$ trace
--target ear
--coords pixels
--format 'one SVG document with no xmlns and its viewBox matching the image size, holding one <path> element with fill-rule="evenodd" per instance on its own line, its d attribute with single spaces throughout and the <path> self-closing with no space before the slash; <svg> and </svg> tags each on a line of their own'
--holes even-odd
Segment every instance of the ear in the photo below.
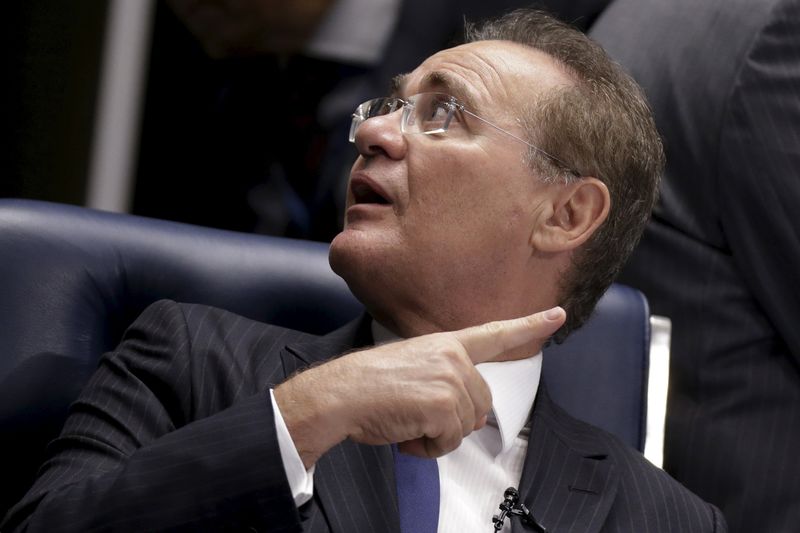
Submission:
<svg viewBox="0 0 800 533">
<path fill-rule="evenodd" d="M 605 184 L 595 177 L 588 177 L 564 186 L 559 186 L 554 190 L 547 209 L 535 227 L 531 236 L 531 244 L 537 251 L 553 253 L 573 250 L 585 243 L 606 219 L 610 208 L 610 195 Z"/>
</svg>

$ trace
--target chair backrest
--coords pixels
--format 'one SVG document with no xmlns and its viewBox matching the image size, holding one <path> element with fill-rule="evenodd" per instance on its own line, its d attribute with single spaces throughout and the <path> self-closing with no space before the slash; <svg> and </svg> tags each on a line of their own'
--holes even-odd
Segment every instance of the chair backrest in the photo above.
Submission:
<svg viewBox="0 0 800 533">
<path fill-rule="evenodd" d="M 27 489 L 43 456 L 44 444 L 56 436 L 69 407 L 90 375 L 102 353 L 114 347 L 129 324 L 147 305 L 161 298 L 215 305 L 254 319 L 314 333 L 325 333 L 355 317 L 363 309 L 327 264 L 327 245 L 231 232 L 36 201 L 0 200 L 0 448 L 0 468 L 5 480 L 0 486 L 0 515 Z M 547 348 L 543 372 L 551 396 L 573 415 L 611 431 L 640 451 L 644 443 L 649 322 L 647 304 L 639 292 L 618 285 L 605 295 L 591 321 L 561 345 Z"/>
</svg>

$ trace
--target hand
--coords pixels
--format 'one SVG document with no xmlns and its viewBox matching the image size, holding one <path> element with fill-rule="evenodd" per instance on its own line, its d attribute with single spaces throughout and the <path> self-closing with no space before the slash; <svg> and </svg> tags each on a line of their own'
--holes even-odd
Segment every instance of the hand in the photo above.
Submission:
<svg viewBox="0 0 800 533">
<path fill-rule="evenodd" d="M 475 368 L 475 364 L 494 360 L 525 347 L 527 357 L 537 353 L 542 343 L 564 323 L 565 313 L 560 307 L 517 319 L 493 322 L 457 331 L 431 334 L 351 353 L 300 373 L 280 385 L 274 392 L 277 403 L 302 460 L 308 469 L 328 449 L 347 438 L 366 444 L 400 443 L 403 452 L 425 457 L 438 457 L 456 449 L 466 435 L 483 426 L 492 403 L 489 388 Z"/>
</svg>

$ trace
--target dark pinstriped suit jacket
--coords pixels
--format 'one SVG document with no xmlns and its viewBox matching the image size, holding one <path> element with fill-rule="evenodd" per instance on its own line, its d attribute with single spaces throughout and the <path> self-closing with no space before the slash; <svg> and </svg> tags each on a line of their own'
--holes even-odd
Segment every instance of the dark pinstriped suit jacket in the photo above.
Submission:
<svg viewBox="0 0 800 533">
<path fill-rule="evenodd" d="M 362 446 L 346 440 L 325 454 L 316 465 L 314 499 L 297 511 L 283 471 L 267 389 L 301 367 L 321 361 L 369 341 L 368 320 L 363 319 L 322 338 L 262 324 L 214 308 L 163 301 L 153 305 L 132 325 L 119 349 L 104 356 L 99 369 L 82 393 L 33 488 L 9 514 L 4 532 L 27 525 L 29 531 L 146 531 L 229 530 L 339 532 L 399 532 L 391 452 L 388 446 Z M 568 417 L 542 392 L 535 402 L 530 443 L 519 490 L 526 504 L 549 532 L 699 532 L 726 531 L 719 513 L 606 433 Z M 491 516 L 475 531 L 490 531 Z M 525 531 L 516 523 L 514 533 Z"/>
<path fill-rule="evenodd" d="M 648 96 L 668 153 L 661 199 L 643 239 L 620 279 L 646 293 L 654 313 L 671 316 L 673 324 L 671 376 L 664 463 L 666 470 L 699 495 L 721 508 L 733 532 L 800 532 L 800 272 L 800 27 L 800 0 L 615 0 L 590 32 L 641 84 Z"/>
</svg>

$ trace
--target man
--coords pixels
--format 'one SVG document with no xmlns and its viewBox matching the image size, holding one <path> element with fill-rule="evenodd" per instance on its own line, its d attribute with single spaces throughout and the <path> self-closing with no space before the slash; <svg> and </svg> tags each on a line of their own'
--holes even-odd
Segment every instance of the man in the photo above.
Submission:
<svg viewBox="0 0 800 533">
<path fill-rule="evenodd" d="M 800 4 L 797 0 L 735 1 L 719 0 L 615 0 L 590 32 L 639 81 L 649 98 L 668 153 L 661 198 L 642 241 L 624 271 L 622 280 L 645 291 L 654 313 L 670 316 L 673 325 L 670 391 L 667 415 L 664 467 L 674 477 L 722 510 L 733 532 L 797 532 L 800 519 L 800 423 L 800 329 L 796 326 L 800 303 L 800 223 L 795 211 L 800 199 L 800 135 Z"/>
<path fill-rule="evenodd" d="M 505 521 L 505 530 L 592 531 L 725 531 L 721 515 L 611 436 L 569 417 L 552 404 L 539 380 L 541 343 L 550 335 L 561 338 L 585 319 L 636 241 L 650 210 L 663 155 L 646 105 L 635 85 L 581 34 L 536 11 L 518 11 L 473 32 L 470 43 L 435 54 L 411 73 L 397 77 L 392 97 L 368 101 L 355 111 L 351 133 L 360 154 L 351 172 L 345 230 L 331 243 L 331 264 L 368 308 L 369 316 L 322 339 L 261 324 L 209 307 L 161 302 L 150 307 L 131 328 L 119 348 L 108 355 L 78 401 L 37 482 L 5 522 L 8 530 L 121 530 L 416 531 L 421 509 L 409 507 L 411 456 L 438 458 L 440 487 L 418 497 L 419 504 L 434 502 L 432 519 L 423 527 L 448 531 L 487 531 L 504 487 L 515 485 L 532 516 L 529 526 Z M 352 352 L 353 348 L 398 337 L 409 338 Z M 430 471 L 430 460 L 415 464 Z"/>
</svg>

